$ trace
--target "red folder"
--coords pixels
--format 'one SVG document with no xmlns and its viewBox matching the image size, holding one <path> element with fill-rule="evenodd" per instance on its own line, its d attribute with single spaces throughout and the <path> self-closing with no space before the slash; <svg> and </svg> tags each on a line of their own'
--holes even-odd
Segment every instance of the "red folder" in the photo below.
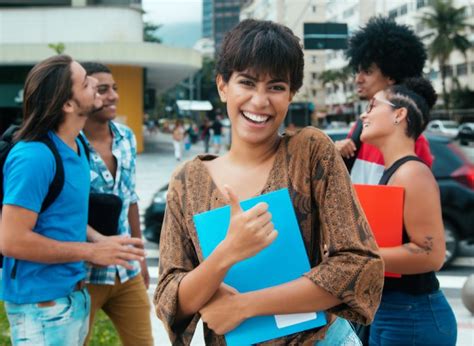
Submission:
<svg viewBox="0 0 474 346">
<path fill-rule="evenodd" d="M 402 244 L 404 190 L 402 187 L 381 185 L 367 185 L 353 184 L 361 205 L 364 211 L 377 243 L 379 247 L 394 247 Z M 385 276 L 390 277 L 396 277 L 401 278 L 400 274 L 385 272 Z"/>
</svg>

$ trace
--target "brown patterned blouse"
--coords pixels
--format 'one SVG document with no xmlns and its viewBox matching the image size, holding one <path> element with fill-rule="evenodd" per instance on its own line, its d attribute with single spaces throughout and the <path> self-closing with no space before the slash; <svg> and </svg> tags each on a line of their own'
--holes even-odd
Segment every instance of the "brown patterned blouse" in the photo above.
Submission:
<svg viewBox="0 0 474 346">
<path fill-rule="evenodd" d="M 312 269 L 304 276 L 340 299 L 343 303 L 327 311 L 355 322 L 366 324 L 372 321 L 380 300 L 383 283 L 383 263 L 365 216 L 357 200 L 344 164 L 330 139 L 322 132 L 309 126 L 293 136 L 283 136 L 278 147 L 275 160 L 262 194 L 287 187 L 290 193 Z M 178 301 L 178 287 L 181 280 L 187 273 L 199 265 L 203 258 L 193 221 L 193 215 L 226 205 L 226 203 L 202 161 L 215 159 L 210 155 L 198 157 L 184 164 L 173 174 L 168 191 L 167 205 L 160 243 L 160 276 L 154 299 L 157 315 L 163 322 L 174 345 L 190 345 L 200 314 L 179 324 L 175 322 Z M 310 330 L 267 342 L 273 345 L 290 345 L 313 344 L 324 337 L 327 327 L 317 330 Z M 225 345 L 224 337 L 215 334 L 204 324 L 204 336 L 207 345 Z"/>
</svg>

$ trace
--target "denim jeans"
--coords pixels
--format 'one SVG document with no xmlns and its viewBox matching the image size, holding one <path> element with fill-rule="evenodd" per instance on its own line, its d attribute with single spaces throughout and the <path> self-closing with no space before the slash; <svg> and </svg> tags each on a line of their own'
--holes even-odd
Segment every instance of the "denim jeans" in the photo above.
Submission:
<svg viewBox="0 0 474 346">
<path fill-rule="evenodd" d="M 349 322 L 342 318 L 337 317 L 335 321 L 331 324 L 328 330 L 324 339 L 316 343 L 316 346 L 361 346 L 362 344 L 353 329 Z"/>
<path fill-rule="evenodd" d="M 67 345 L 82 346 L 88 331 L 88 327 L 90 304 L 90 298 L 86 288 L 72 292 L 70 295 L 52 301 L 51 306 L 43 307 L 39 307 L 37 303 L 29 304 L 16 304 L 5 301 L 5 307 L 10 325 L 11 338 L 13 346 L 24 346 L 28 345 L 43 346 L 60 346 Z"/>
<path fill-rule="evenodd" d="M 445 297 L 441 290 L 431 294 L 417 295 L 412 295 L 400 292 L 384 292 L 381 303 L 370 330 L 370 346 L 385 345 L 442 345 L 447 346 L 456 344 L 457 334 L 457 327 L 454 314 Z"/>
</svg>

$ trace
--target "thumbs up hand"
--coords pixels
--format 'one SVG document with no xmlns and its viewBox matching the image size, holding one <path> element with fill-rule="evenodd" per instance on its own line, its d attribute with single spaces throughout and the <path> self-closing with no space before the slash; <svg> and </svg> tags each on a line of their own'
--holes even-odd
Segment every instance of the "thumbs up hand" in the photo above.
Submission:
<svg viewBox="0 0 474 346">
<path fill-rule="evenodd" d="M 234 264 L 245 259 L 253 256 L 268 246 L 274 241 L 278 234 L 274 227 L 271 214 L 268 211 L 268 205 L 265 203 L 259 203 L 247 211 L 243 211 L 240 205 L 238 198 L 230 186 L 224 185 L 224 188 L 227 194 L 231 210 L 231 216 L 230 223 L 226 237 L 223 242 L 223 245 L 226 246 L 227 254 Z"/>
</svg>

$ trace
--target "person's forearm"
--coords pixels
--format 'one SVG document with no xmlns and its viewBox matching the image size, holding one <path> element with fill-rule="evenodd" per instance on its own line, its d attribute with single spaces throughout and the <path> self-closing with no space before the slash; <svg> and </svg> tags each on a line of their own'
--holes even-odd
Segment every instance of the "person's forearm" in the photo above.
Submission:
<svg viewBox="0 0 474 346">
<path fill-rule="evenodd" d="M 412 243 L 406 243 L 401 246 L 386 248 L 380 248 L 380 253 L 384 261 L 386 271 L 388 272 L 411 275 L 412 274 L 419 274 L 439 270 L 443 263 L 444 259 L 444 252 L 443 248 L 424 248 Z"/>
<path fill-rule="evenodd" d="M 256 316 L 282 314 L 303 313 L 308 312 L 323 311 L 340 304 L 340 300 L 312 282 L 312 281 L 305 277 L 300 278 L 285 284 L 257 291 L 241 294 L 242 308 L 247 318 Z"/>
<path fill-rule="evenodd" d="M 212 254 L 203 262 L 197 267 L 185 276 L 180 283 L 178 293 L 178 300 L 179 304 L 176 320 L 182 320 L 196 313 L 205 305 L 218 289 L 228 271 L 233 264 L 228 258 L 224 246 L 218 246 Z"/>
<path fill-rule="evenodd" d="M 84 261 L 89 261 L 92 257 L 93 248 L 92 244 L 81 242 L 69 242 L 59 241 L 46 237 L 34 232 L 22 232 L 13 240 L 4 239 L 2 252 L 5 256 L 12 257 L 17 259 L 43 263 L 62 263 Z"/>
<path fill-rule="evenodd" d="M 128 214 L 128 219 L 130 227 L 131 232 L 131 236 L 137 238 L 142 238 L 142 234 L 141 230 L 139 212 L 138 204 L 136 203 L 132 203 L 134 204 L 130 204 Z"/>
</svg>

